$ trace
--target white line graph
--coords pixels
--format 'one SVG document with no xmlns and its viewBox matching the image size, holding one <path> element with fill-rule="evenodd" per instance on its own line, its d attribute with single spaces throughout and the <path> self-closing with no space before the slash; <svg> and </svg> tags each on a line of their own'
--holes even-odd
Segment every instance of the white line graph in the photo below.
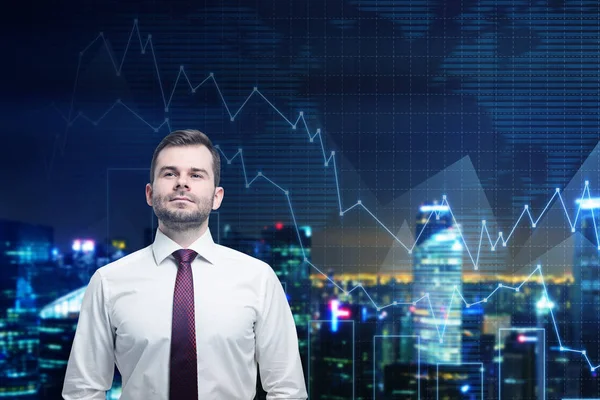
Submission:
<svg viewBox="0 0 600 400">
<path fill-rule="evenodd" d="M 389 228 L 359 200 L 349 207 L 343 209 L 336 163 L 335 151 L 328 152 L 325 148 L 322 137 L 321 129 L 316 129 L 315 134 L 311 134 L 303 111 L 299 112 L 296 118 L 287 118 L 257 87 L 253 88 L 235 113 L 225 99 L 213 72 L 209 73 L 200 83 L 194 86 L 190 80 L 184 66 L 180 66 L 176 79 L 170 94 L 165 94 L 152 40 L 152 35 L 148 35 L 144 44 L 137 19 L 134 23 L 120 63 L 116 61 L 109 49 L 105 36 L 102 32 L 79 53 L 79 59 L 69 111 L 66 115 L 56 108 L 67 125 L 67 130 L 79 119 L 86 120 L 96 126 L 113 110 L 118 106 L 123 107 L 157 133 L 165 125 L 171 130 L 168 116 L 160 125 L 154 126 L 147 121 L 130 107 L 118 99 L 98 118 L 93 120 L 81 111 L 73 116 L 75 95 L 83 55 L 97 42 L 102 42 L 110 56 L 116 75 L 120 76 L 133 36 L 137 33 L 142 55 L 149 47 L 156 71 L 165 112 L 168 112 L 177 86 L 182 77 L 190 88 L 190 92 L 194 93 L 207 82 L 213 83 L 229 116 L 230 121 L 234 121 L 251 98 L 256 95 L 262 99 L 295 131 L 300 125 L 305 131 L 311 144 L 318 137 L 325 167 L 332 165 L 335 175 L 339 213 L 340 218 L 356 207 L 360 207 L 364 210 L 410 254 L 433 216 L 439 216 L 439 211 L 431 211 L 426 222 L 413 243 L 405 243 L 395 236 Z M 495 239 L 489 230 L 486 221 L 482 219 L 479 242 L 476 251 L 471 250 L 465 240 L 458 220 L 446 195 L 442 195 L 442 205 L 447 206 L 468 255 L 473 265 L 474 271 L 478 269 L 481 249 L 484 243 L 489 244 L 491 250 L 495 251 L 500 244 L 503 248 L 507 246 L 515 230 L 523 220 L 529 220 L 530 227 L 534 229 L 556 199 L 560 201 L 570 231 L 575 232 L 582 208 L 582 201 L 578 206 L 575 216 L 571 218 L 560 189 L 556 189 L 536 219 L 526 204 L 508 235 L 498 232 Z M 243 149 L 239 147 L 235 154 L 229 158 L 220 147 L 216 145 L 229 164 L 239 156 L 247 189 L 258 179 L 262 178 L 280 190 L 286 197 L 294 223 L 305 262 L 325 277 L 345 294 L 349 295 L 357 289 L 361 289 L 369 299 L 375 308 L 379 310 L 396 305 L 417 305 L 426 300 L 427 305 L 435 319 L 434 311 L 428 294 L 410 302 L 395 302 L 382 306 L 378 306 L 361 283 L 347 291 L 338 285 L 316 266 L 307 259 L 290 197 L 290 191 L 282 187 L 260 171 L 249 181 L 243 156 Z M 469 308 L 486 302 L 499 290 L 512 290 L 516 292 L 537 273 L 540 275 L 545 297 L 549 299 L 540 264 L 520 285 L 513 287 L 501 284 L 481 301 L 469 303 L 455 287 L 447 308 L 449 310 L 458 298 Z M 550 310 L 555 332 L 562 351 L 581 354 L 593 371 L 600 367 L 592 364 L 585 351 L 571 348 L 563 345 L 552 310 Z M 439 339 L 443 341 L 447 318 L 443 322 L 436 325 Z M 592 199 L 588 180 L 579 199 Z M 600 245 L 593 207 L 591 210 L 597 246 L 600 251 Z"/>
<path fill-rule="evenodd" d="M 166 95 L 162 83 L 152 41 L 152 35 L 148 35 L 145 43 L 143 42 L 137 18 L 134 23 L 120 63 L 117 63 L 108 46 L 105 36 L 102 32 L 80 52 L 79 60 L 74 87 L 76 90 L 82 56 L 97 42 L 102 42 L 107 50 L 116 74 L 120 75 L 133 37 L 136 32 L 143 55 L 149 47 L 160 84 L 162 99 L 167 113 L 178 84 L 183 76 L 192 93 L 208 82 L 212 82 L 218 92 L 223 105 L 232 121 L 237 117 L 250 99 L 256 95 L 263 99 L 294 131 L 299 125 L 303 127 L 311 143 L 318 137 L 325 167 L 329 167 L 332 162 L 336 182 L 336 191 L 340 217 L 356 207 L 361 207 L 410 254 L 415 248 L 417 241 L 427 224 L 423 228 L 412 244 L 404 243 L 360 200 L 343 210 L 335 155 L 335 151 L 327 152 L 324 145 L 320 127 L 312 136 L 303 111 L 300 111 L 296 118 L 287 118 L 256 86 L 252 89 L 238 109 L 234 113 L 223 96 L 217 80 L 212 72 L 201 82 L 194 86 L 185 71 L 184 65 L 180 67 L 174 84 L 170 94 Z M 525 205 L 520 215 L 512 227 L 510 233 L 506 236 L 500 231 L 494 239 L 488 228 L 486 219 L 481 221 L 480 239 L 475 253 L 470 249 L 465 240 L 462 232 L 459 228 L 460 236 L 475 270 L 478 269 L 481 249 L 484 242 L 489 243 L 490 249 L 494 252 L 499 245 L 506 247 L 514 232 L 526 215 L 529 219 L 531 228 L 536 228 L 538 223 L 556 198 L 560 200 L 570 231 L 575 232 L 581 209 L 581 203 L 572 221 L 559 188 L 556 189 L 537 218 L 534 217 L 529 206 Z M 166 125 L 171 130 L 168 116 L 160 125 L 154 126 L 118 98 L 99 118 L 93 120 L 82 112 L 78 112 L 73 118 L 73 101 L 68 115 L 58 111 L 69 127 L 79 119 L 84 119 L 97 126 L 114 109 L 118 106 L 123 107 L 156 132 Z M 257 179 L 262 178 L 272 184 L 287 197 L 292 217 L 296 219 L 289 198 L 290 191 L 283 188 L 260 171 L 249 181 L 243 155 L 243 149 L 239 147 L 237 152 L 229 158 L 221 148 L 217 146 L 229 164 L 239 156 L 243 171 L 246 187 L 249 188 Z M 442 205 L 448 206 L 454 222 L 457 226 L 461 227 L 446 196 L 442 195 Z M 586 181 L 581 197 L 591 199 L 591 194 L 589 188 L 589 182 Z M 596 245 L 600 248 L 597 230 L 596 228 Z M 71 99 L 75 99 L 75 90 Z M 438 212 L 433 213 L 437 216 Z"/>
</svg>

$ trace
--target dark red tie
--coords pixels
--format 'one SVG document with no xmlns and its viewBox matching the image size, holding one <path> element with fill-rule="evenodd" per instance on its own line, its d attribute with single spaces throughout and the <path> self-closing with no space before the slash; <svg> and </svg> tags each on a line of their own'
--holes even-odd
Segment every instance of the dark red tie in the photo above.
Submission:
<svg viewBox="0 0 600 400">
<path fill-rule="evenodd" d="M 173 301 L 172 328 L 170 362 L 170 400 L 198 400 L 196 345 L 194 295 L 193 278 L 191 264 L 197 254 L 194 250 L 186 249 L 174 251 L 173 255 L 178 263 L 178 272 L 176 278 Z"/>
</svg>

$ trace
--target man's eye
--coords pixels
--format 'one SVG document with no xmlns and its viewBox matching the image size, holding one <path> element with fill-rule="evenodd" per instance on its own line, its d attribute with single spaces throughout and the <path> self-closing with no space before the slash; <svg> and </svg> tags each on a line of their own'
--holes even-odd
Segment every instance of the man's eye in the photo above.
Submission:
<svg viewBox="0 0 600 400">
<path fill-rule="evenodd" d="M 165 176 L 173 175 L 173 173 L 172 172 L 169 172 L 165 173 Z"/>
<path fill-rule="evenodd" d="M 191 176 L 196 177 L 201 177 L 201 175 L 199 174 L 194 174 Z"/>
</svg>

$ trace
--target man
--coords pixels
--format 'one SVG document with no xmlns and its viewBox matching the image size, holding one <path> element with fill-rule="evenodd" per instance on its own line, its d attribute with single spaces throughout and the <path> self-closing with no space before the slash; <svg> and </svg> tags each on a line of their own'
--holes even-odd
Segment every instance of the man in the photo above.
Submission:
<svg viewBox="0 0 600 400">
<path fill-rule="evenodd" d="M 122 376 L 122 400 L 206 400 L 253 400 L 256 390 L 257 364 L 268 399 L 306 399 L 307 395 L 293 317 L 281 284 L 270 265 L 245 254 L 214 243 L 208 225 L 209 211 L 219 209 L 225 190 L 218 186 L 220 178 L 220 156 L 206 135 L 196 130 L 174 131 L 164 138 L 155 150 L 151 165 L 150 183 L 146 185 L 146 201 L 153 209 L 159 221 L 154 244 L 98 269 L 91 278 L 84 296 L 64 382 L 63 399 L 105 399 L 105 391 L 111 389 L 115 363 Z"/>
</svg>

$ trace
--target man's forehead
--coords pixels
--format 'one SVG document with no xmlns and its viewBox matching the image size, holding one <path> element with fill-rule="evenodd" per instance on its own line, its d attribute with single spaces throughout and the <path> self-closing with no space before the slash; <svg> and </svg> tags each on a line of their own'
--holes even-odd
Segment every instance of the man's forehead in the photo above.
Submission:
<svg viewBox="0 0 600 400">
<path fill-rule="evenodd" d="M 175 155 L 179 156 L 182 154 L 187 154 L 191 155 L 194 154 L 199 155 L 197 154 L 202 154 L 202 156 L 206 156 L 210 157 L 211 154 L 207 147 L 203 145 L 188 145 L 184 146 L 168 146 L 162 149 L 159 154 L 159 157 L 166 154 L 171 155 Z"/>
<path fill-rule="evenodd" d="M 172 146 L 164 149 L 159 154 L 157 158 L 157 166 L 159 169 L 165 166 L 172 166 L 181 169 L 203 169 L 210 170 L 212 167 L 212 156 L 205 146 Z M 205 149 L 203 152 L 201 148 Z"/>
</svg>

